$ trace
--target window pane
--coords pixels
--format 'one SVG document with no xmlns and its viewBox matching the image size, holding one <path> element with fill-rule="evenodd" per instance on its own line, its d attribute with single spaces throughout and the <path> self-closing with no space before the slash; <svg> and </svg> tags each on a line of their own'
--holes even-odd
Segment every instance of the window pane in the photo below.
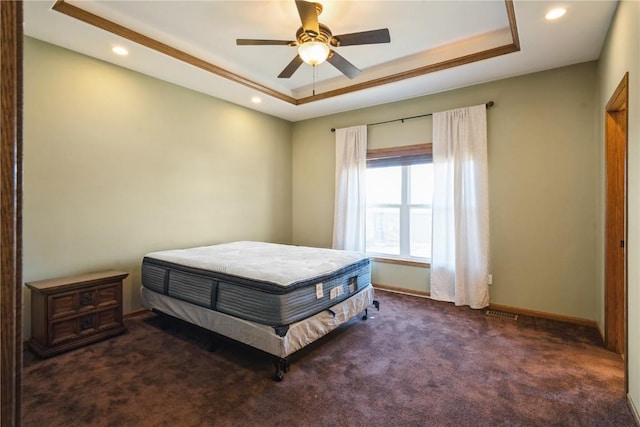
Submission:
<svg viewBox="0 0 640 427">
<path fill-rule="evenodd" d="M 410 204 L 424 204 L 431 205 L 433 193 L 433 166 L 432 162 L 427 164 L 410 165 Z"/>
<path fill-rule="evenodd" d="M 367 204 L 397 204 L 401 203 L 402 167 L 399 166 L 395 167 L 388 167 L 367 169 Z"/>
<path fill-rule="evenodd" d="M 412 208 L 410 212 L 410 255 L 416 257 L 431 258 L 431 245 L 432 223 L 432 208 Z"/>
<path fill-rule="evenodd" d="M 381 208 L 367 207 L 366 238 L 366 251 L 385 254 L 400 255 L 400 208 Z"/>
</svg>

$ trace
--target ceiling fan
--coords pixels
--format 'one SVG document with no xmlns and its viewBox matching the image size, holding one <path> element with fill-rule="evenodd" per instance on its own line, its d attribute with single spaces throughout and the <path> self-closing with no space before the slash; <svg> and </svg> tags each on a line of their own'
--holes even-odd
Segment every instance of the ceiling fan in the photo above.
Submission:
<svg viewBox="0 0 640 427">
<path fill-rule="evenodd" d="M 357 77 L 361 71 L 331 48 L 343 46 L 386 43 L 391 42 L 388 28 L 333 36 L 329 27 L 319 22 L 318 17 L 323 9 L 321 4 L 299 0 L 295 0 L 296 5 L 302 24 L 296 33 L 296 40 L 292 41 L 278 40 L 240 39 L 235 40 L 237 45 L 280 45 L 298 47 L 298 53 L 277 77 L 282 78 L 290 78 L 303 62 L 313 66 L 320 64 L 326 60 L 350 79 Z"/>
</svg>

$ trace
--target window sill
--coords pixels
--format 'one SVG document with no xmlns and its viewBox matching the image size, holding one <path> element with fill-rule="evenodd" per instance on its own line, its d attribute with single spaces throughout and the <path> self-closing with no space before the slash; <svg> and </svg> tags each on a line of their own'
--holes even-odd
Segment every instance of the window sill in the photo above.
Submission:
<svg viewBox="0 0 640 427">
<path fill-rule="evenodd" d="M 385 257 L 375 256 L 370 256 L 370 260 L 377 262 L 394 264 L 399 265 L 413 266 L 416 267 L 430 268 L 430 263 L 425 261 L 419 261 L 403 259 Z"/>
</svg>

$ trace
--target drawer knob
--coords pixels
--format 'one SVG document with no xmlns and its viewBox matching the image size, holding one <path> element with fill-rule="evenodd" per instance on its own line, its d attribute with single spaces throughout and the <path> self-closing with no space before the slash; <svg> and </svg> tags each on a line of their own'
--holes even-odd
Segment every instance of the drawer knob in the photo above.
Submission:
<svg viewBox="0 0 640 427">
<path fill-rule="evenodd" d="M 93 302 L 93 296 L 92 292 L 84 292 L 80 294 L 80 305 L 83 306 L 91 305 Z"/>
<path fill-rule="evenodd" d="M 84 317 L 86 318 L 82 318 L 80 324 L 80 329 L 83 331 L 89 329 L 93 327 L 93 321 L 91 317 Z"/>
</svg>

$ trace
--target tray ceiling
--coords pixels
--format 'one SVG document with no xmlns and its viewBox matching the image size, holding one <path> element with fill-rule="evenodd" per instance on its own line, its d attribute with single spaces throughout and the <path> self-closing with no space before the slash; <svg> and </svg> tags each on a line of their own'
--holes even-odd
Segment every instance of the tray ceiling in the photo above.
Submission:
<svg viewBox="0 0 640 427">
<path fill-rule="evenodd" d="M 614 1 L 575 1 L 562 3 L 568 7 L 567 15 L 558 21 L 545 21 L 544 14 L 558 2 L 550 1 L 324 1 L 319 20 L 337 34 L 389 28 L 391 43 L 340 47 L 334 49 L 363 72 L 356 79 L 349 79 L 327 62 L 314 67 L 304 64 L 288 79 L 278 79 L 278 75 L 296 54 L 296 48 L 287 46 L 236 46 L 236 38 L 295 40 L 295 32 L 301 24 L 294 1 L 124 1 L 67 0 L 25 2 L 25 34 L 91 56 L 269 114 L 294 121 L 431 93 L 517 75 L 597 59 L 616 5 Z M 126 47 L 130 53 L 124 57 L 115 56 L 110 49 L 116 45 Z M 251 97 L 262 99 L 260 104 L 251 103 Z"/>
</svg>

